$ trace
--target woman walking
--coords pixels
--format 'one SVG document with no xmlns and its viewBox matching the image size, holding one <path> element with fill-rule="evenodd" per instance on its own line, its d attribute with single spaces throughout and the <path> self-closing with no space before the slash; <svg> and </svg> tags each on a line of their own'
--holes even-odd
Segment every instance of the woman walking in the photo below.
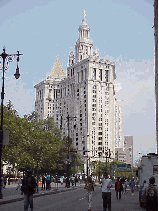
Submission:
<svg viewBox="0 0 159 211">
<path fill-rule="evenodd" d="M 91 177 L 89 176 L 88 176 L 85 187 L 86 190 L 87 188 L 88 200 L 88 207 L 89 205 L 88 211 L 91 211 L 91 207 L 92 197 L 92 193 L 94 190 L 93 182 Z"/>
</svg>

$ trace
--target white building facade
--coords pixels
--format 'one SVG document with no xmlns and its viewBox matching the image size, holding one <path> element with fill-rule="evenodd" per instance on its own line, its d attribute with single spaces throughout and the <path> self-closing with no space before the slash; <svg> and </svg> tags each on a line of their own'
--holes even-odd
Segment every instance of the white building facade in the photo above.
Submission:
<svg viewBox="0 0 159 211">
<path fill-rule="evenodd" d="M 75 118 L 69 118 L 69 137 L 71 137 L 74 145 L 80 154 L 85 165 L 87 160 L 86 157 L 88 156 L 91 162 L 98 160 L 105 161 L 105 153 L 110 149 L 112 158 L 115 158 L 115 99 L 114 80 L 116 79 L 115 68 L 115 63 L 111 62 L 110 61 L 99 57 L 97 50 L 93 53 L 93 45 L 89 38 L 90 34 L 90 29 L 86 20 L 86 15 L 84 12 L 84 17 L 82 21 L 82 24 L 79 28 L 79 37 L 75 45 L 75 54 L 72 50 L 69 55 L 69 63 L 67 69 L 67 74 L 66 76 L 59 62 L 59 58 L 57 55 L 57 60 L 48 78 L 35 86 L 36 90 L 36 94 L 35 111 L 39 114 L 39 119 L 43 119 L 49 117 L 53 117 L 55 123 L 58 128 L 61 126 L 63 136 L 68 136 L 68 124 L 67 117 L 77 117 Z"/>
<path fill-rule="evenodd" d="M 123 126 L 123 107 L 122 100 L 120 100 L 116 99 L 115 102 L 115 147 L 118 148 L 123 148 L 124 151 L 124 135 L 123 131 L 124 133 Z"/>
</svg>

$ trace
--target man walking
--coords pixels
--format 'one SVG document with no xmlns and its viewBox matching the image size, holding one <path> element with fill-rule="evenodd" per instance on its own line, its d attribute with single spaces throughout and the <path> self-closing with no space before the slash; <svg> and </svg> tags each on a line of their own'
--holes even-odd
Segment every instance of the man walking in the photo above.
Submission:
<svg viewBox="0 0 159 211">
<path fill-rule="evenodd" d="M 144 193 L 143 191 L 143 195 L 146 195 L 146 210 L 149 211 L 157 211 L 158 209 L 158 192 L 156 187 L 155 186 L 155 178 L 153 177 L 152 176 L 149 180 L 149 186 L 145 188 Z"/>
<path fill-rule="evenodd" d="M 32 175 L 30 170 L 27 170 L 26 173 L 26 175 L 22 182 L 21 193 L 22 195 L 24 192 L 24 211 L 28 211 L 28 207 L 30 203 L 30 205 L 31 211 L 33 211 L 33 194 L 35 193 L 35 189 L 37 184 L 36 183 L 35 177 L 33 176 Z"/>
<path fill-rule="evenodd" d="M 50 190 L 51 189 L 50 184 L 50 174 L 48 173 L 46 177 L 46 190 Z"/>
<path fill-rule="evenodd" d="M 21 181 L 21 176 L 18 180 L 18 184 L 16 190 L 20 189 L 20 186 L 22 182 Z"/>
<path fill-rule="evenodd" d="M 42 189 L 40 190 L 43 190 L 43 187 L 45 191 L 45 183 L 46 179 L 44 174 L 42 177 Z"/>
<path fill-rule="evenodd" d="M 89 206 L 88 211 L 91 211 L 91 207 L 92 197 L 92 193 L 94 190 L 93 182 L 91 177 L 89 176 L 88 175 L 87 180 L 85 185 L 85 189 L 87 189 L 88 201 L 88 208 Z"/>
<path fill-rule="evenodd" d="M 108 173 L 106 173 L 108 172 L 104 173 L 104 177 L 100 183 L 101 184 L 102 182 L 102 191 L 103 207 L 103 211 L 106 211 L 107 207 L 108 204 L 108 211 L 111 211 L 111 194 L 110 189 L 112 186 L 112 180 L 108 178 Z"/>
<path fill-rule="evenodd" d="M 121 177 L 118 177 L 116 182 L 115 185 L 116 197 L 118 201 L 118 194 L 119 196 L 119 201 L 121 198 L 122 184 L 120 180 L 119 182 L 120 178 Z"/>
<path fill-rule="evenodd" d="M 120 181 L 122 185 L 121 193 L 123 194 L 125 190 L 125 179 L 123 175 L 121 179 L 120 180 Z"/>
</svg>

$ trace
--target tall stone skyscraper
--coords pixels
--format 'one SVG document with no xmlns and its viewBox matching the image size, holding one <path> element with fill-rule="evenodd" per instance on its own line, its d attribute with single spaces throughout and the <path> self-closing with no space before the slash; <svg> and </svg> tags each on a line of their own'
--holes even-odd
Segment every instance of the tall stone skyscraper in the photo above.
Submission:
<svg viewBox="0 0 159 211">
<path fill-rule="evenodd" d="M 110 149 L 111 157 L 115 158 L 115 98 L 114 81 L 116 78 L 115 67 L 115 63 L 111 62 L 108 60 L 99 57 L 97 50 L 93 51 L 93 44 L 90 39 L 90 29 L 86 19 L 86 14 L 84 11 L 84 17 L 82 21 L 82 25 L 79 26 L 79 37 L 75 45 L 75 52 L 71 51 L 69 55 L 69 62 L 66 76 L 59 62 L 59 58 L 57 55 L 57 60 L 49 77 L 45 81 L 41 82 L 35 86 L 36 90 L 36 95 L 35 110 L 38 114 L 40 119 L 46 118 L 48 116 L 53 117 L 56 126 L 60 128 L 61 122 L 62 122 L 62 132 L 63 136 L 68 136 L 68 128 L 69 126 L 69 137 L 71 137 L 74 145 L 80 154 L 85 165 L 87 160 L 86 157 L 88 156 L 91 162 L 98 160 L 105 161 L 106 152 Z M 67 116 L 77 118 L 69 118 L 69 125 L 68 125 Z"/>
</svg>

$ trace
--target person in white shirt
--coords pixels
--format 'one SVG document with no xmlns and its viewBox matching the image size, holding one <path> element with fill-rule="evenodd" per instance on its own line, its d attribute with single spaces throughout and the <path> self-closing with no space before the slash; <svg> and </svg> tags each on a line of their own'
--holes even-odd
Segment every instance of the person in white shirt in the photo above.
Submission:
<svg viewBox="0 0 159 211">
<path fill-rule="evenodd" d="M 104 177 L 100 183 L 101 184 L 102 182 L 102 191 L 103 207 L 103 211 L 106 211 L 107 207 L 108 204 L 108 211 L 111 211 L 111 194 L 110 189 L 112 186 L 112 180 L 108 178 L 108 173 L 104 173 Z"/>
</svg>

